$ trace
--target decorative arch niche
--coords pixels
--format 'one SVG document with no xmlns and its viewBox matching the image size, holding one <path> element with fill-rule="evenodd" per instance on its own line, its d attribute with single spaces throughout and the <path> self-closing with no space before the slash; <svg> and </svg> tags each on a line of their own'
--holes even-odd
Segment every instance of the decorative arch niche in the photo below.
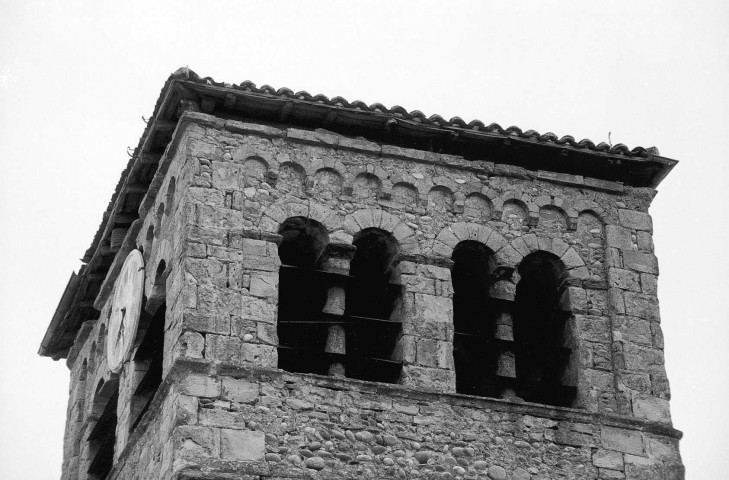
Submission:
<svg viewBox="0 0 729 480">
<path fill-rule="evenodd" d="M 312 192 L 314 195 L 324 200 L 332 200 L 338 198 L 342 191 L 343 180 L 341 175 L 335 170 L 331 168 L 322 168 L 317 170 L 314 176 L 314 182 Z"/>
<path fill-rule="evenodd" d="M 305 171 L 303 167 L 292 162 L 286 162 L 280 165 L 276 186 L 277 190 L 299 196 L 304 196 Z"/>
<path fill-rule="evenodd" d="M 354 197 L 363 199 L 368 198 L 374 199 L 379 195 L 382 185 L 381 179 L 371 173 L 360 173 L 355 178 L 352 185 L 352 193 Z"/>
</svg>

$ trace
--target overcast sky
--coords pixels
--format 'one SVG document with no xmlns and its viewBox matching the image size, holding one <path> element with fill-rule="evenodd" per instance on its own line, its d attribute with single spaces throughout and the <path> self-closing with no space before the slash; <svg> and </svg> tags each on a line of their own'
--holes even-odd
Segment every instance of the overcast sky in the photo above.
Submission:
<svg viewBox="0 0 729 480">
<path fill-rule="evenodd" d="M 661 185 L 653 206 L 656 251 L 661 267 L 659 289 L 674 426 L 685 433 L 681 448 L 689 480 L 725 479 L 729 466 L 726 429 L 729 423 L 729 309 L 727 201 L 728 161 L 724 146 L 729 130 L 729 2 L 714 1 L 677 1 L 387 2 L 145 2 L 0 0 L 0 321 L 0 477 L 4 479 L 56 479 L 60 474 L 68 382 L 66 364 L 37 356 L 37 349 L 70 275 L 91 242 L 127 159 L 127 147 L 135 147 L 167 76 L 185 64 L 201 75 L 231 83 L 252 82 L 404 108 L 521 128 L 591 139 L 629 145 L 657 146 L 662 154 L 681 162 Z"/>
</svg>

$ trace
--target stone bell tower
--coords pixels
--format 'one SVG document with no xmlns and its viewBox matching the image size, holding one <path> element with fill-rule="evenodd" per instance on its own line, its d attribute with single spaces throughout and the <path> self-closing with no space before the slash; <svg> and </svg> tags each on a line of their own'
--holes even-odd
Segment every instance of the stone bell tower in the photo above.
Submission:
<svg viewBox="0 0 729 480">
<path fill-rule="evenodd" d="M 135 153 L 121 177 L 79 273 L 73 274 L 41 345 L 40 355 L 65 359 L 72 373 L 62 479 L 183 479 L 384 478 L 527 479 L 681 479 L 684 475 L 677 444 L 682 434 L 672 427 L 656 290 L 658 270 L 648 209 L 659 183 L 677 162 L 648 149 L 601 144 L 436 116 L 282 89 L 219 83 L 183 68 L 168 78 Z"/>
</svg>

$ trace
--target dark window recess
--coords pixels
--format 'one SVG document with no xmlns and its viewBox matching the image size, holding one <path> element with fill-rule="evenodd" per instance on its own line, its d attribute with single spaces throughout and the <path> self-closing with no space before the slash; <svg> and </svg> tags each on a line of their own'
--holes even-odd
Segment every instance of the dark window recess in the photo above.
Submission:
<svg viewBox="0 0 729 480">
<path fill-rule="evenodd" d="M 327 337 L 328 325 L 323 323 L 317 323 L 327 299 L 327 289 L 325 280 L 318 270 L 321 266 L 323 253 L 328 241 L 328 235 L 325 227 L 318 222 L 302 217 L 292 217 L 283 222 L 279 230 L 283 238 L 278 250 L 282 264 L 279 277 L 279 306 L 278 310 L 279 368 L 292 372 L 328 374 L 329 362 L 324 352 Z"/>
<path fill-rule="evenodd" d="M 398 253 L 399 247 L 397 240 L 389 233 L 376 228 L 369 228 L 360 232 L 353 240 L 356 251 L 350 267 L 351 278 L 346 287 L 346 299 L 345 316 L 362 319 L 345 326 L 346 336 L 346 376 L 354 378 L 393 383 L 398 381 L 401 371 L 401 363 L 391 361 L 397 340 L 401 337 L 401 323 L 390 320 L 396 300 L 401 292 L 400 286 L 389 283 L 393 261 Z"/>
<path fill-rule="evenodd" d="M 566 377 L 572 351 L 567 345 L 567 322 L 571 317 L 566 289 L 566 272 L 562 263 L 554 254 L 540 251 L 532 253 L 523 259 L 518 270 L 520 278 L 514 297 L 513 283 L 504 281 L 510 279 L 513 272 L 513 268 L 496 265 L 493 252 L 483 244 L 473 241 L 465 241 L 457 244 L 452 257 L 454 263 L 452 271 L 454 318 L 454 341 L 453 345 L 457 392 L 476 396 L 518 398 L 531 402 L 563 406 L 572 406 L 576 392 L 574 382 Z"/>
<path fill-rule="evenodd" d="M 505 307 L 500 300 L 489 297 L 489 292 L 495 280 L 493 273 L 495 269 L 493 251 L 478 241 L 463 241 L 457 245 L 453 252 L 452 282 L 453 286 L 454 330 L 453 350 L 456 375 L 456 392 L 489 397 L 500 397 L 505 389 L 513 383 L 513 379 L 506 376 L 498 376 L 499 358 L 511 348 L 510 338 L 497 338 L 497 325 Z"/>
<path fill-rule="evenodd" d="M 118 387 L 109 399 L 88 438 L 90 454 L 91 459 L 88 470 L 89 478 L 93 480 L 102 480 L 107 477 L 113 466 L 114 449 L 116 437 L 117 417 Z"/>
<path fill-rule="evenodd" d="M 516 361 L 516 371 L 519 382 L 517 395 L 527 401 L 562 406 L 571 406 L 575 398 L 576 390 L 573 380 L 567 377 L 569 363 L 572 351 L 567 345 L 569 338 L 567 331 L 568 321 L 571 317 L 566 282 L 567 274 L 563 263 L 554 255 L 547 252 L 539 251 L 526 256 L 522 261 L 518 269 L 520 280 L 517 285 L 513 312 Z"/>
<path fill-rule="evenodd" d="M 163 302 L 153 316 L 147 314 L 142 316 L 146 323 L 146 329 L 133 357 L 135 372 L 138 379 L 131 401 L 131 432 L 135 429 L 148 409 L 162 381 L 162 375 L 164 344 L 164 331 L 166 307 Z"/>
<path fill-rule="evenodd" d="M 397 242 L 384 231 L 364 231 L 355 238 L 356 253 L 352 261 L 349 274 L 331 268 L 327 261 L 335 256 L 346 256 L 347 246 L 328 245 L 328 236 L 324 226 L 313 220 L 300 217 L 293 217 L 284 221 L 279 231 L 283 238 L 278 251 L 282 262 L 279 279 L 278 339 L 279 368 L 293 372 L 338 375 L 368 380 L 394 382 L 399 378 L 402 363 L 391 360 L 393 349 L 401 331 L 400 322 L 390 321 L 394 300 L 399 293 L 399 287 L 388 284 L 391 264 L 397 250 Z M 335 312 L 324 309 L 331 295 L 343 295 L 345 300 L 342 309 Z"/>
</svg>

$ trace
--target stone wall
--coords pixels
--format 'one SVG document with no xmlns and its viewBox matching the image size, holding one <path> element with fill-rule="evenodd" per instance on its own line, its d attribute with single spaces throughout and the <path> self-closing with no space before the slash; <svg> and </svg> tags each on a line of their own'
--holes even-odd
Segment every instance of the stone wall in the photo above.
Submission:
<svg viewBox="0 0 729 480">
<path fill-rule="evenodd" d="M 676 431 L 671 428 L 656 293 L 657 264 L 652 252 L 651 225 L 647 210 L 655 192 L 591 178 L 521 168 L 384 145 L 318 131 L 277 128 L 185 113 L 164 161 L 168 163 L 135 244 L 144 251 L 147 275 L 146 296 L 166 298 L 164 385 L 150 411 L 129 439 L 128 399 L 134 370 L 128 365 L 119 377 L 119 421 L 113 478 L 149 478 L 140 468 L 161 478 L 447 478 L 682 478 Z M 391 281 L 403 287 L 395 315 L 403 324 L 395 359 L 404 364 L 397 386 L 277 371 L 278 228 L 285 219 L 296 216 L 311 218 L 326 226 L 331 242 L 350 243 L 358 232 L 371 226 L 393 233 L 402 251 Z M 515 267 L 533 251 L 555 254 L 569 271 L 570 339 L 574 353 L 569 368 L 578 389 L 572 409 L 454 395 L 452 288 L 449 267 L 453 248 L 465 239 L 479 241 L 494 251 L 498 264 Z M 85 434 L 93 425 L 94 389 L 104 374 L 103 329 L 109 312 L 102 312 L 99 322 L 83 326 L 68 362 L 73 372 L 63 478 L 83 478 Z M 499 295 L 513 298 L 517 275 L 499 284 Z M 155 273 L 164 259 L 163 288 Z"/>
<path fill-rule="evenodd" d="M 191 408 L 187 423 L 175 431 L 180 478 L 217 479 L 319 478 L 323 479 L 366 478 L 439 478 L 536 480 L 597 478 L 604 479 L 682 479 L 677 439 L 670 428 L 630 420 L 625 417 L 589 413 L 576 410 L 449 394 L 426 393 L 400 386 L 260 370 L 187 361 L 179 363 L 180 371 L 188 372 L 179 385 L 181 397 Z"/>
</svg>

